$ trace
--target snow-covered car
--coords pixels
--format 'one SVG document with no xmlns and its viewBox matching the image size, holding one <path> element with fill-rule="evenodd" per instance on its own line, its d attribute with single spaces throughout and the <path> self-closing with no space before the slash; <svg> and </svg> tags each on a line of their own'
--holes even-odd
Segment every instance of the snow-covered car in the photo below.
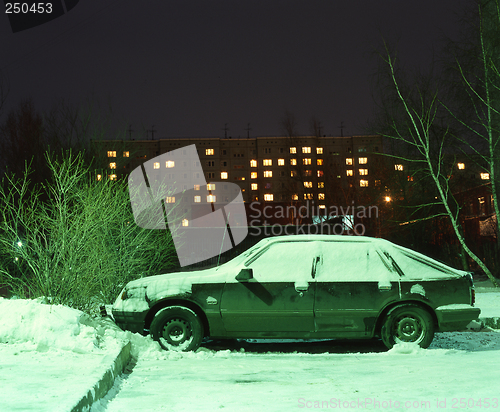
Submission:
<svg viewBox="0 0 500 412">
<path fill-rule="evenodd" d="M 142 278 L 128 283 L 114 303 L 112 313 L 116 322 L 121 328 L 145 334 L 151 333 L 164 349 L 189 351 L 197 348 L 205 336 L 217 339 L 233 338 L 274 339 L 359 339 L 379 337 L 389 349 L 397 342 L 415 342 L 424 348 L 429 346 L 436 331 L 461 330 L 479 316 L 480 310 L 474 307 L 475 296 L 471 273 L 457 270 L 423 255 L 381 239 L 358 237 L 320 235 L 296 235 L 267 238 L 225 264 L 205 270 L 167 274 Z"/>
</svg>

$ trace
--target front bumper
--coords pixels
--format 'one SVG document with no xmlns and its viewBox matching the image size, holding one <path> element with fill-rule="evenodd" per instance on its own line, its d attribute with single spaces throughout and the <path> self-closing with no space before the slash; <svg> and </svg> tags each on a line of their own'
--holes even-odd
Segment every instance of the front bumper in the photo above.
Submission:
<svg viewBox="0 0 500 412">
<path fill-rule="evenodd" d="M 480 313 L 480 309 L 469 305 L 447 305 L 439 307 L 435 310 L 438 321 L 440 332 L 461 330 L 466 329 L 467 325 L 472 321 L 478 319 Z"/>
<path fill-rule="evenodd" d="M 139 333 L 145 335 L 148 333 L 144 329 L 145 319 L 148 311 L 138 312 L 132 312 L 124 311 L 113 309 L 112 314 L 116 324 L 123 330 L 127 330 L 135 333 Z"/>
</svg>

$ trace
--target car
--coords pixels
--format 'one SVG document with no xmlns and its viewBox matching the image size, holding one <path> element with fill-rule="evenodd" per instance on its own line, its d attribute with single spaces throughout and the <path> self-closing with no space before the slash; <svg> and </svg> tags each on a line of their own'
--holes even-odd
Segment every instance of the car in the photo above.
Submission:
<svg viewBox="0 0 500 412">
<path fill-rule="evenodd" d="M 401 342 L 415 342 L 424 349 L 431 344 L 435 332 L 462 330 L 480 314 L 480 309 L 474 307 L 475 295 L 471 273 L 455 269 L 421 254 L 382 239 L 358 236 L 314 235 L 288 235 L 263 239 L 245 252 L 218 267 L 191 272 L 172 273 L 141 278 L 127 284 L 114 303 L 112 313 L 116 323 L 123 329 L 150 335 L 166 350 L 189 351 L 198 349 L 204 337 L 216 339 L 360 339 L 380 338 L 388 349 Z"/>
</svg>

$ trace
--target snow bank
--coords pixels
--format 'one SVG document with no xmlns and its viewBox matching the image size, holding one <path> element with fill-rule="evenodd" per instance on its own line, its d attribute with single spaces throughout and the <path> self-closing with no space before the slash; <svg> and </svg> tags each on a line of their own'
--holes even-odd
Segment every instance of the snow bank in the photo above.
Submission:
<svg viewBox="0 0 500 412">
<path fill-rule="evenodd" d="M 167 359 L 176 360 L 184 358 L 204 358 L 216 356 L 224 357 L 229 355 L 229 351 L 216 352 L 201 347 L 197 352 L 180 353 L 164 351 L 150 336 L 143 336 L 139 334 L 121 330 L 108 318 L 93 319 L 83 312 L 63 305 L 52 305 L 43 303 L 41 299 L 33 300 L 0 298 L 0 343 L 8 344 L 24 344 L 25 350 L 33 350 L 41 352 L 45 352 L 51 349 L 70 351 L 81 354 L 96 352 L 114 352 L 122 347 L 129 340 L 132 344 L 132 356 L 153 359 Z"/>
<path fill-rule="evenodd" d="M 0 343 L 14 343 L 31 342 L 37 345 L 37 350 L 44 351 L 51 347 L 81 353 L 91 352 L 99 346 L 95 328 L 91 324 L 91 319 L 82 312 L 65 306 L 42 304 L 40 300 L 8 299 L 0 298 Z"/>
</svg>

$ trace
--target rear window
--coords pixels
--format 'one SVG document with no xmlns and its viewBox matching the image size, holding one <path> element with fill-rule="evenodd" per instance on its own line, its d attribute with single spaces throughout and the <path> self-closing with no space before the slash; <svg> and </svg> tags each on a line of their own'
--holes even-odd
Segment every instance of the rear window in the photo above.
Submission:
<svg viewBox="0 0 500 412">
<path fill-rule="evenodd" d="M 413 279 L 434 278 L 446 278 L 453 274 L 458 275 L 456 270 L 421 254 L 398 246 L 395 246 L 390 248 L 389 252 L 406 277 Z"/>
</svg>

